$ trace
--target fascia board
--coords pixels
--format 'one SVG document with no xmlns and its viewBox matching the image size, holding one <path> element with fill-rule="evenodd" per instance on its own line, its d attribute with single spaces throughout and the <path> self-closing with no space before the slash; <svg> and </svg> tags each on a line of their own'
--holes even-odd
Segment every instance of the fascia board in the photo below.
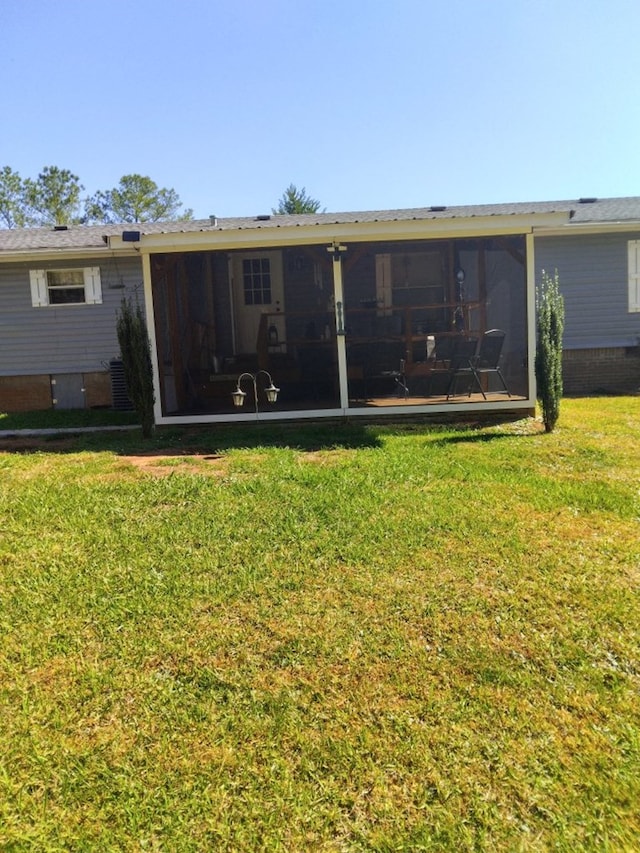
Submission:
<svg viewBox="0 0 640 853">
<path fill-rule="evenodd" d="M 533 232 L 535 237 L 550 236 L 587 235 L 614 233 L 640 232 L 640 221 L 614 221 L 616 222 L 596 223 L 567 223 L 559 227 L 547 226 L 538 226 L 534 227 Z"/>
<path fill-rule="evenodd" d="M 293 226 L 264 228 L 153 234 L 142 235 L 138 247 L 144 252 L 249 249 L 253 247 L 280 247 L 302 245 L 326 244 L 334 241 L 363 242 L 374 240 L 439 239 L 450 237 L 476 237 L 528 233 L 536 226 L 558 227 L 567 220 L 567 213 L 557 213 L 478 217 L 455 219 L 427 220 L 401 220 L 352 223 L 338 223 L 308 226 Z M 110 238 L 109 245 L 116 250 L 124 245 L 119 235 Z"/>
<path fill-rule="evenodd" d="M 131 257 L 140 253 L 127 248 L 111 249 L 106 246 L 101 249 L 77 249 L 69 248 L 53 250 L 49 249 L 0 252 L 0 264 L 7 263 L 27 263 L 31 262 L 85 260 L 89 259 L 96 261 L 103 259 L 107 260 L 116 257 Z"/>
</svg>

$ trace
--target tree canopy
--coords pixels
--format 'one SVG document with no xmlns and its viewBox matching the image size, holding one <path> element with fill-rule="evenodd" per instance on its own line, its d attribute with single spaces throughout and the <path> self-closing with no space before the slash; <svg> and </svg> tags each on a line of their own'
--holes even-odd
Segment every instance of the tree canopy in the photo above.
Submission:
<svg viewBox="0 0 640 853">
<path fill-rule="evenodd" d="M 320 202 L 307 195 L 305 187 L 299 190 L 293 183 L 288 186 L 279 200 L 277 208 L 272 208 L 272 213 L 276 215 L 291 214 L 318 213 L 320 208 Z"/>
<path fill-rule="evenodd" d="M 84 188 L 80 183 L 78 176 L 66 169 L 61 169 L 56 166 L 47 166 L 40 173 L 35 181 L 28 178 L 24 181 L 24 194 L 27 210 L 27 224 L 44 225 L 77 224 L 82 222 L 81 199 L 81 193 Z"/>
<path fill-rule="evenodd" d="M 181 211 L 182 203 L 176 191 L 172 189 L 160 188 L 151 178 L 137 174 L 130 174 L 122 177 L 117 187 L 104 191 L 99 191 L 87 201 L 86 209 L 88 218 L 93 221 L 108 222 L 123 222 L 127 223 L 157 221 L 193 219 L 193 211 L 189 209 Z"/>
<path fill-rule="evenodd" d="M 9 167 L 5 166 L 0 171 L 0 226 L 6 228 L 23 227 L 27 223 L 26 201 L 24 197 L 24 186 L 20 175 Z"/>
<path fill-rule="evenodd" d="M 92 196 L 83 197 L 84 187 L 77 176 L 69 170 L 53 166 L 46 166 L 35 179 L 23 178 L 8 165 L 0 169 L 0 227 L 13 228 L 19 227 L 100 223 L 164 221 L 193 218 L 192 210 L 184 208 L 176 190 L 159 187 L 151 178 L 137 174 L 124 175 L 113 189 L 99 191 Z"/>
</svg>

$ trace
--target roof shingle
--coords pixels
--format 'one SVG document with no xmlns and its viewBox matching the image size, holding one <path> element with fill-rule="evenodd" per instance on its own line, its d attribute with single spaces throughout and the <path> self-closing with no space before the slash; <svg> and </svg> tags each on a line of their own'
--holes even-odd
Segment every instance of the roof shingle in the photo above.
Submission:
<svg viewBox="0 0 640 853">
<path fill-rule="evenodd" d="M 483 217 L 498 217 L 552 213 L 566 213 L 572 223 L 640 222 L 640 196 L 608 199 L 510 203 L 443 207 L 436 206 L 410 209 L 289 215 L 273 215 L 269 217 L 239 217 L 169 222 L 80 226 L 74 225 L 62 230 L 46 227 L 0 230 L 0 255 L 26 252 L 87 250 L 104 248 L 107 237 L 119 235 L 125 230 L 138 230 L 143 234 L 161 234 L 229 231 L 247 229 L 271 229 L 285 227 L 310 227 L 323 225 L 422 220 L 426 221 Z"/>
</svg>

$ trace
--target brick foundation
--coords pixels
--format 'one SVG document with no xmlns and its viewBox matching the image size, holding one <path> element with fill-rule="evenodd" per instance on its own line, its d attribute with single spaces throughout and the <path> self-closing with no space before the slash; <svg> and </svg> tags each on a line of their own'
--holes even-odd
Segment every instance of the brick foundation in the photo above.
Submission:
<svg viewBox="0 0 640 853">
<path fill-rule="evenodd" d="M 627 394 L 640 392 L 640 347 L 569 350 L 563 351 L 563 379 L 565 395 L 570 396 L 605 394 Z M 52 409 L 51 376 L 47 374 L 40 375 L 0 377 L 0 412 L 14 412 Z M 86 408 L 113 406 L 110 372 L 103 371 L 83 374 Z"/>
<path fill-rule="evenodd" d="M 640 347 L 622 347 L 573 350 L 564 350 L 563 355 L 563 375 L 564 393 L 569 396 L 608 394 L 627 394 L 640 392 Z"/>
<path fill-rule="evenodd" d="M 52 408 L 51 379 L 49 375 L 45 375 L 0 377 L 0 412 L 14 412 L 43 410 Z"/>
<path fill-rule="evenodd" d="M 45 410 L 53 407 L 52 401 L 51 374 L 37 375 L 0 377 L 0 412 L 15 412 Z M 112 401 L 111 383 L 109 372 L 103 372 L 87 373 L 82 376 L 82 383 L 85 390 L 85 402 L 87 408 L 102 407 L 111 407 Z"/>
</svg>

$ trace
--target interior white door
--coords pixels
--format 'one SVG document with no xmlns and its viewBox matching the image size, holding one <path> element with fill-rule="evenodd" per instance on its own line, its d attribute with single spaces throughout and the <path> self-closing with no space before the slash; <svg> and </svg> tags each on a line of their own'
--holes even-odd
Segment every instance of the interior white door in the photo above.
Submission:
<svg viewBox="0 0 640 853">
<path fill-rule="evenodd" d="M 282 255 L 280 251 L 259 251 L 234 255 L 232 268 L 236 347 L 236 353 L 256 353 L 260 320 L 262 313 L 275 314 L 284 313 L 284 300 Z M 280 340 L 284 340 L 284 320 L 270 317 L 269 324 L 275 325 Z"/>
</svg>

